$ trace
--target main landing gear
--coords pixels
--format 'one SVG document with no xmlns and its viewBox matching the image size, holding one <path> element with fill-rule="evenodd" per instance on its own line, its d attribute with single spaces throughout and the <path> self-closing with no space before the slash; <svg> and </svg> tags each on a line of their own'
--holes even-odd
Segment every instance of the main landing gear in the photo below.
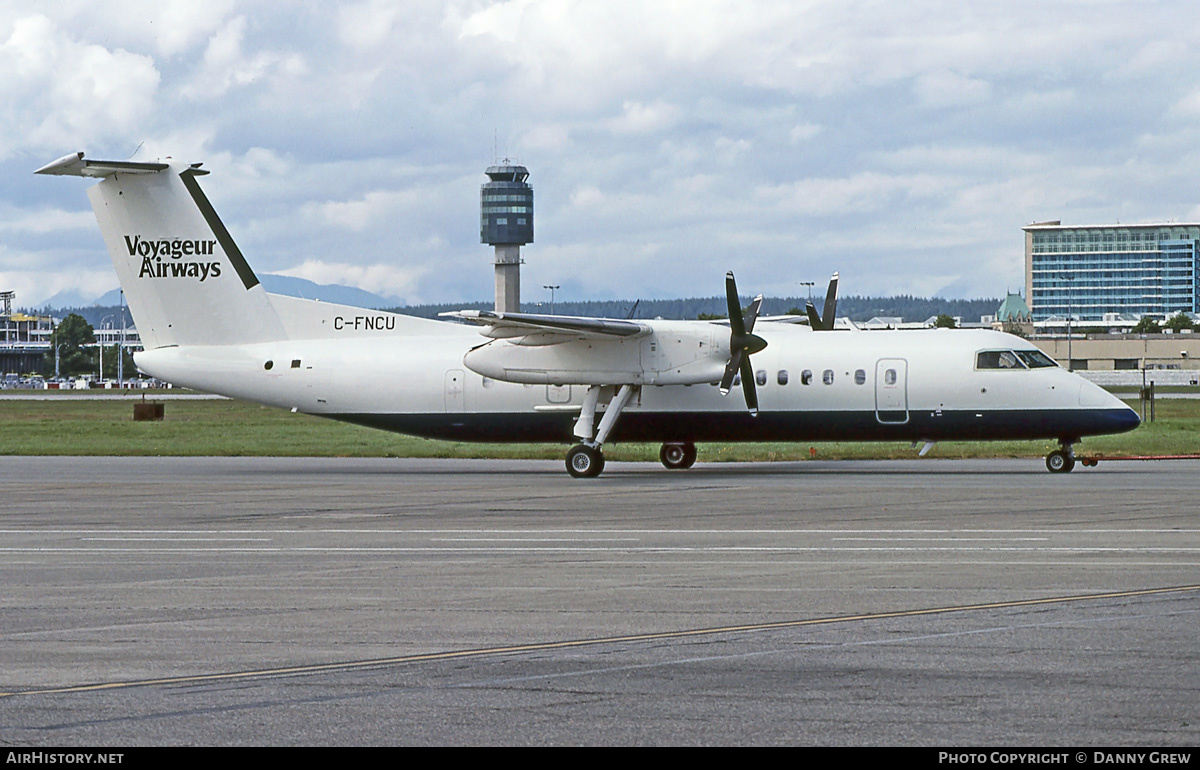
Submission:
<svg viewBox="0 0 1200 770">
<path fill-rule="evenodd" d="M 623 410 L 633 396 L 636 386 L 622 385 L 616 391 L 606 409 L 593 436 L 592 431 L 602 386 L 590 386 L 584 399 L 574 433 L 582 441 L 570 449 L 566 456 L 566 469 L 573 478 L 594 478 L 602 473 L 605 463 L 602 447 Z M 693 442 L 670 442 L 663 444 L 660 453 L 660 461 L 667 469 L 685 469 L 693 466 L 697 458 L 697 451 Z"/>
<path fill-rule="evenodd" d="M 571 476 L 578 478 L 590 478 L 598 476 L 604 469 L 605 459 L 599 447 L 593 447 L 583 444 L 577 444 L 569 450 L 566 457 L 566 467 Z"/>
<path fill-rule="evenodd" d="M 1074 441 L 1060 440 L 1060 449 L 1050 452 L 1046 457 L 1046 467 L 1052 473 L 1070 473 L 1074 468 L 1076 463 L 1076 459 L 1073 452 Z"/>
<path fill-rule="evenodd" d="M 587 391 L 574 432 L 583 442 L 569 449 L 566 458 L 566 467 L 569 474 L 576 478 L 594 478 L 602 472 L 605 464 L 602 452 L 602 447 L 621 412 L 628 403 L 636 386 L 622 384 L 616 392 L 603 415 L 593 438 L 592 431 L 602 386 L 592 385 Z"/>
<path fill-rule="evenodd" d="M 690 442 L 683 443 L 664 443 L 660 450 L 660 460 L 667 469 L 686 469 L 693 466 L 697 458 L 697 450 L 694 444 Z"/>
</svg>

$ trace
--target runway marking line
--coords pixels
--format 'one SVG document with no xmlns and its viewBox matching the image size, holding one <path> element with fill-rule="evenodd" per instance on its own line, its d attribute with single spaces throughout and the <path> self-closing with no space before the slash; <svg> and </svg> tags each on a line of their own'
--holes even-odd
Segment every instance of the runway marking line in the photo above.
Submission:
<svg viewBox="0 0 1200 770">
<path fill-rule="evenodd" d="M 43 689 L 0 692 L 0 698 L 34 695 L 72 694 L 139 687 L 184 684 L 199 684 L 257 678 L 310 674 L 331 671 L 345 671 L 420 662 L 430 662 L 518 653 L 575 648 L 608 644 L 685 638 L 732 633 L 741 633 L 861 621 L 914 617 L 942 614 L 1148 596 L 1200 591 L 1200 584 L 1192 585 L 1034 599 L 1008 601 L 797 620 L 617 636 L 588 639 L 524 644 L 373 659 L 245 671 L 133 680 Z"/>
</svg>

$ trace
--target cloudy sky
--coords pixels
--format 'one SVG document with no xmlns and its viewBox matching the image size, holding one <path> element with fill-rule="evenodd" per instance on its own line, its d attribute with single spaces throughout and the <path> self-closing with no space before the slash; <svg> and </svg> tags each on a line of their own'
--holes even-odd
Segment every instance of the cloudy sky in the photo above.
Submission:
<svg viewBox="0 0 1200 770">
<path fill-rule="evenodd" d="M 15 289 L 23 306 L 71 289 L 91 298 L 117 286 L 79 179 L 34 177 L 32 170 L 75 149 L 103 159 L 172 157 L 206 163 L 205 190 L 255 269 L 351 285 L 414 303 L 488 300 L 493 292 L 489 248 L 478 242 L 479 184 L 497 155 L 529 166 L 536 196 L 536 242 L 524 248 L 523 300 L 545 300 L 542 284 L 559 284 L 558 298 L 666 298 L 720 294 L 725 270 L 735 269 L 743 292 L 798 295 L 839 269 L 844 293 L 989 297 L 1022 285 L 1022 225 L 1054 218 L 1072 224 L 1200 220 L 1200 7 L 1190 2 L 962 2 L 507 0 L 309 3 L 167 0 L 0 2 L 0 289 Z"/>
</svg>

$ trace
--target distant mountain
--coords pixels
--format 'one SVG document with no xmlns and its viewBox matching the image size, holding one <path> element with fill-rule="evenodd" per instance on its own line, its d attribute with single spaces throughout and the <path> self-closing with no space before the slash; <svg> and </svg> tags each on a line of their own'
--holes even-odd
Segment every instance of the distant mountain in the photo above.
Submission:
<svg viewBox="0 0 1200 770">
<path fill-rule="evenodd" d="M 258 276 L 264 288 L 270 293 L 366 308 L 388 308 L 397 306 L 397 298 L 378 295 L 357 288 L 339 285 L 323 285 L 301 278 L 272 274 L 263 274 Z M 120 290 L 115 289 L 90 302 L 79 299 L 77 292 L 61 292 L 43 303 L 43 307 L 57 308 L 99 306 L 120 306 Z M 59 297 L 67 298 L 60 302 Z"/>
<path fill-rule="evenodd" d="M 66 290 L 57 293 L 44 301 L 40 306 L 42 308 L 69 308 L 90 306 L 99 302 L 99 300 L 89 300 L 76 290 Z M 115 300 L 112 304 L 119 304 L 119 300 Z M 109 293 L 112 294 L 118 293 L 114 291 Z"/>
<path fill-rule="evenodd" d="M 272 274 L 264 274 L 259 277 L 267 292 L 308 299 L 315 299 L 324 302 L 376 309 L 395 307 L 398 303 L 398 298 L 379 295 L 357 288 L 340 285 L 323 285 L 301 278 Z"/>
</svg>

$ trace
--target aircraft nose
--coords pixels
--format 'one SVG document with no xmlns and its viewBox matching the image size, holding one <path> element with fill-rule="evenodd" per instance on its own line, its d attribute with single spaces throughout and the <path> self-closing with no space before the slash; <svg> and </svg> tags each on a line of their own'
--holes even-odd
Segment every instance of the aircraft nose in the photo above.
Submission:
<svg viewBox="0 0 1200 770">
<path fill-rule="evenodd" d="M 1134 430 L 1141 424 L 1141 418 L 1135 410 L 1113 397 L 1119 406 L 1118 408 L 1106 409 L 1095 414 L 1095 419 L 1102 423 L 1102 432 L 1112 434 L 1126 432 Z"/>
<path fill-rule="evenodd" d="M 1122 413 L 1118 413 L 1117 420 L 1119 426 L 1118 430 L 1123 431 L 1129 431 L 1138 427 L 1141 423 L 1141 419 L 1137 412 L 1131 408 L 1127 407 Z"/>
</svg>

